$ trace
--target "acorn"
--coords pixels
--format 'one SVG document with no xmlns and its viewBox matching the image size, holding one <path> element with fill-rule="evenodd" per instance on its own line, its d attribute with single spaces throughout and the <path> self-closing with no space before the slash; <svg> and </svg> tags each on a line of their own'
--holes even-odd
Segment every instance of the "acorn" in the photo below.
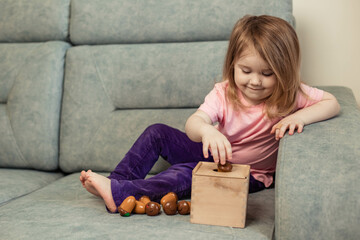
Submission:
<svg viewBox="0 0 360 240">
<path fill-rule="evenodd" d="M 184 215 L 186 215 L 190 213 L 191 206 L 191 202 L 183 200 L 184 201 L 179 201 L 177 205 L 178 210 L 179 214 Z"/>
<path fill-rule="evenodd" d="M 167 193 L 164 197 L 163 195 L 162 199 L 161 197 L 160 204 L 163 205 L 168 202 L 173 201 L 177 202 L 178 201 L 178 197 L 176 193 L 172 192 Z"/>
<path fill-rule="evenodd" d="M 219 161 L 218 166 L 218 172 L 231 172 L 232 170 L 232 165 L 231 163 L 226 161 L 226 162 L 223 166 Z"/>
<path fill-rule="evenodd" d="M 173 192 L 169 192 L 165 196 L 164 195 L 160 201 L 161 204 L 165 213 L 165 214 L 170 215 L 175 215 L 177 211 L 177 204 L 178 198 L 177 194 Z"/>
<path fill-rule="evenodd" d="M 169 201 L 171 202 L 168 202 L 163 205 L 163 209 L 165 213 L 165 214 L 170 215 L 175 215 L 177 212 L 177 202 Z"/>
<path fill-rule="evenodd" d="M 134 196 L 129 196 L 124 200 L 118 208 L 118 210 L 121 216 L 126 216 L 124 217 L 130 216 L 130 215 L 134 208 L 136 204 L 136 200 Z"/>
<path fill-rule="evenodd" d="M 155 216 L 159 214 L 161 208 L 159 203 L 154 202 L 150 201 L 152 202 L 148 202 L 145 206 L 145 210 L 147 215 L 150 216 Z"/>
<path fill-rule="evenodd" d="M 151 201 L 149 197 L 145 195 L 141 197 L 140 197 L 139 201 L 144 203 L 145 205 L 149 202 Z"/>
<path fill-rule="evenodd" d="M 145 205 L 144 203 L 140 201 L 136 201 L 135 207 L 133 211 L 135 212 L 133 213 L 140 214 L 145 214 Z"/>
</svg>

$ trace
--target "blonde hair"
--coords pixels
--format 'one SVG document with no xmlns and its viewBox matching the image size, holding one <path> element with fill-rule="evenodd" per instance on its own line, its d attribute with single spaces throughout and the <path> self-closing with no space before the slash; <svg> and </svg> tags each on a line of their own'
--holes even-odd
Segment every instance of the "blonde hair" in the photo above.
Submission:
<svg viewBox="0 0 360 240">
<path fill-rule="evenodd" d="M 265 112 L 269 118 L 281 117 L 287 115 L 293 111 L 295 107 L 297 93 L 302 91 L 300 87 L 301 83 L 300 78 L 300 51 L 299 42 L 295 31 L 289 23 L 279 18 L 266 15 L 260 16 L 246 16 L 240 19 L 235 25 L 231 34 L 228 48 L 223 70 L 223 81 L 229 80 L 229 85 L 227 92 L 228 100 L 234 105 L 235 109 L 244 108 L 238 96 L 238 92 L 234 77 L 234 65 L 245 49 L 253 47 L 269 66 L 275 75 L 277 80 L 273 93 L 265 100 Z"/>
</svg>

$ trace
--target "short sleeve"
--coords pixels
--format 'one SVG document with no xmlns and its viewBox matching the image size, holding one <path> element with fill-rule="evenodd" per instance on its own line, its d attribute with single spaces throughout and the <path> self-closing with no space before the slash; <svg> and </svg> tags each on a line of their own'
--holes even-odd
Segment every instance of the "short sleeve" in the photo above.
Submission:
<svg viewBox="0 0 360 240">
<path fill-rule="evenodd" d="M 305 95 L 301 93 L 298 94 L 297 101 L 297 109 L 300 109 L 305 108 L 314 104 L 322 100 L 324 92 L 324 91 L 317 88 L 308 86 L 309 85 L 301 84 L 301 88 L 303 92 Z"/>
<path fill-rule="evenodd" d="M 199 110 L 201 110 L 205 112 L 210 118 L 213 123 L 217 122 L 221 122 L 223 118 L 224 109 L 225 101 L 225 89 L 222 84 L 223 83 L 216 83 L 212 91 L 205 97 L 204 103 L 200 105 Z"/>
</svg>

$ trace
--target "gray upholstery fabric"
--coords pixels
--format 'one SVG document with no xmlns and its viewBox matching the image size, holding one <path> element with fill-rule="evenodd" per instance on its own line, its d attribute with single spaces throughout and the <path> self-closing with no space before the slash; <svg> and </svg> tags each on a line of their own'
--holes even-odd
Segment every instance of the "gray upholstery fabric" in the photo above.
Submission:
<svg viewBox="0 0 360 240">
<path fill-rule="evenodd" d="M 360 202 L 359 198 L 360 192 L 358 181 L 360 174 L 360 145 L 359 141 L 360 123 L 360 113 L 351 90 L 344 87 L 320 87 L 334 94 L 341 105 L 341 113 L 338 117 L 322 122 L 306 126 L 303 133 L 292 136 L 287 136 L 281 141 L 278 159 L 276 177 L 276 239 L 360 239 Z"/>
<path fill-rule="evenodd" d="M 227 42 L 217 42 L 156 44 L 95 46 L 73 47 L 67 52 L 62 115 L 61 123 L 60 168 L 68 173 L 88 168 L 98 171 L 112 171 L 145 128 L 151 124 L 161 122 L 183 130 L 187 118 L 196 110 L 221 74 L 222 63 L 224 58 Z"/>
<path fill-rule="evenodd" d="M 190 215 L 180 215 L 168 216 L 162 212 L 159 216 L 152 217 L 145 215 L 138 215 L 134 214 L 129 217 L 122 217 L 118 214 L 108 214 L 101 200 L 84 190 L 78 180 L 79 174 L 72 174 L 57 181 L 31 194 L 10 202 L 4 207 L 0 207 L 0 227 L 7 230 L 1 232 L 0 239 L 56 239 L 170 239 L 217 239 L 249 239 L 253 240 L 270 239 L 273 233 L 274 221 L 274 190 L 266 190 L 249 196 L 247 221 L 245 229 L 194 224 L 190 224 Z"/>
<path fill-rule="evenodd" d="M 0 42 L 38 42 L 60 40 L 66 40 L 68 37 L 69 11 L 70 5 L 70 0 L 0 0 Z"/>
<path fill-rule="evenodd" d="M 181 108 L 198 107 L 203 101 L 205 96 L 212 88 L 216 80 L 221 79 L 223 61 L 225 56 L 228 42 L 224 41 L 216 42 L 186 43 L 160 44 L 139 44 L 100 46 L 92 46 L 73 47 L 67 52 L 66 67 L 65 96 L 77 99 L 78 104 L 84 104 L 89 101 L 105 105 L 113 110 L 120 109 L 171 108 Z"/>
<path fill-rule="evenodd" d="M 0 44 L 0 162 L 0 167 L 32 168 L 40 170 L 54 170 L 58 168 L 59 123 L 63 80 L 64 57 L 69 44 L 62 42 L 48 42 L 44 43 L 14 44 Z"/>
<path fill-rule="evenodd" d="M 76 44 L 95 44 L 169 42 L 207 41 L 226 40 L 229 36 L 234 23 L 242 16 L 248 14 L 256 15 L 265 14 L 278 16 L 288 21 L 293 24 L 295 23 L 292 13 L 292 1 L 266 0 L 254 0 L 250 1 L 246 0 L 216 0 L 212 1 L 204 0 L 199 0 L 195 1 L 189 0 L 172 1 L 164 0 L 149 0 L 129 1 L 123 0 L 113 1 L 91 0 L 73 0 L 71 8 L 70 35 L 71 41 Z"/>
<path fill-rule="evenodd" d="M 0 206 L 5 204 L 12 200 L 23 196 L 41 188 L 58 179 L 64 175 L 60 173 L 38 171 L 36 170 L 30 170 L 12 169 L 0 168 Z"/>
</svg>

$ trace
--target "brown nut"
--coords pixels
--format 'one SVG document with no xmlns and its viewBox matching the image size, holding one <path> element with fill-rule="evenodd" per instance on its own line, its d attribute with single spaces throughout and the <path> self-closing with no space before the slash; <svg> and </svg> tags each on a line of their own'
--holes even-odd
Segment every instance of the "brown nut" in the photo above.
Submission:
<svg viewBox="0 0 360 240">
<path fill-rule="evenodd" d="M 150 198 L 147 196 L 143 196 L 141 197 L 140 197 L 139 201 L 144 203 L 145 205 L 149 202 L 151 202 Z"/>
<path fill-rule="evenodd" d="M 148 203 L 147 203 L 145 207 L 146 213 L 149 216 L 155 216 L 159 214 L 160 212 L 160 204 L 159 204 L 155 202 L 150 202 Z"/>
<path fill-rule="evenodd" d="M 130 216 L 131 213 L 135 206 L 136 202 L 136 201 L 135 197 L 131 196 L 129 196 L 124 200 L 118 208 L 118 210 L 121 216 Z"/>
<path fill-rule="evenodd" d="M 219 161 L 218 166 L 218 172 L 231 172 L 232 170 L 232 164 L 230 162 L 226 162 L 223 166 Z"/>
<path fill-rule="evenodd" d="M 179 201 L 177 205 L 178 210 L 179 214 L 184 215 L 186 215 L 190 213 L 191 206 L 191 202 L 183 200 L 184 201 Z"/>
<path fill-rule="evenodd" d="M 135 212 L 133 213 L 140 214 L 145 214 L 145 205 L 144 203 L 140 201 L 136 201 L 136 203 L 135 207 L 133 211 Z"/>
<path fill-rule="evenodd" d="M 168 203 L 166 202 L 171 202 L 171 201 L 176 203 L 178 201 L 178 197 L 176 193 L 172 192 L 167 193 L 165 196 L 164 195 L 160 201 L 160 203 L 164 208 L 164 204 Z"/>
<path fill-rule="evenodd" d="M 163 209 L 165 213 L 165 214 L 170 215 L 175 215 L 177 211 L 177 202 L 173 201 L 168 201 L 170 202 L 166 202 L 163 206 L 162 204 L 163 208 Z"/>
</svg>

